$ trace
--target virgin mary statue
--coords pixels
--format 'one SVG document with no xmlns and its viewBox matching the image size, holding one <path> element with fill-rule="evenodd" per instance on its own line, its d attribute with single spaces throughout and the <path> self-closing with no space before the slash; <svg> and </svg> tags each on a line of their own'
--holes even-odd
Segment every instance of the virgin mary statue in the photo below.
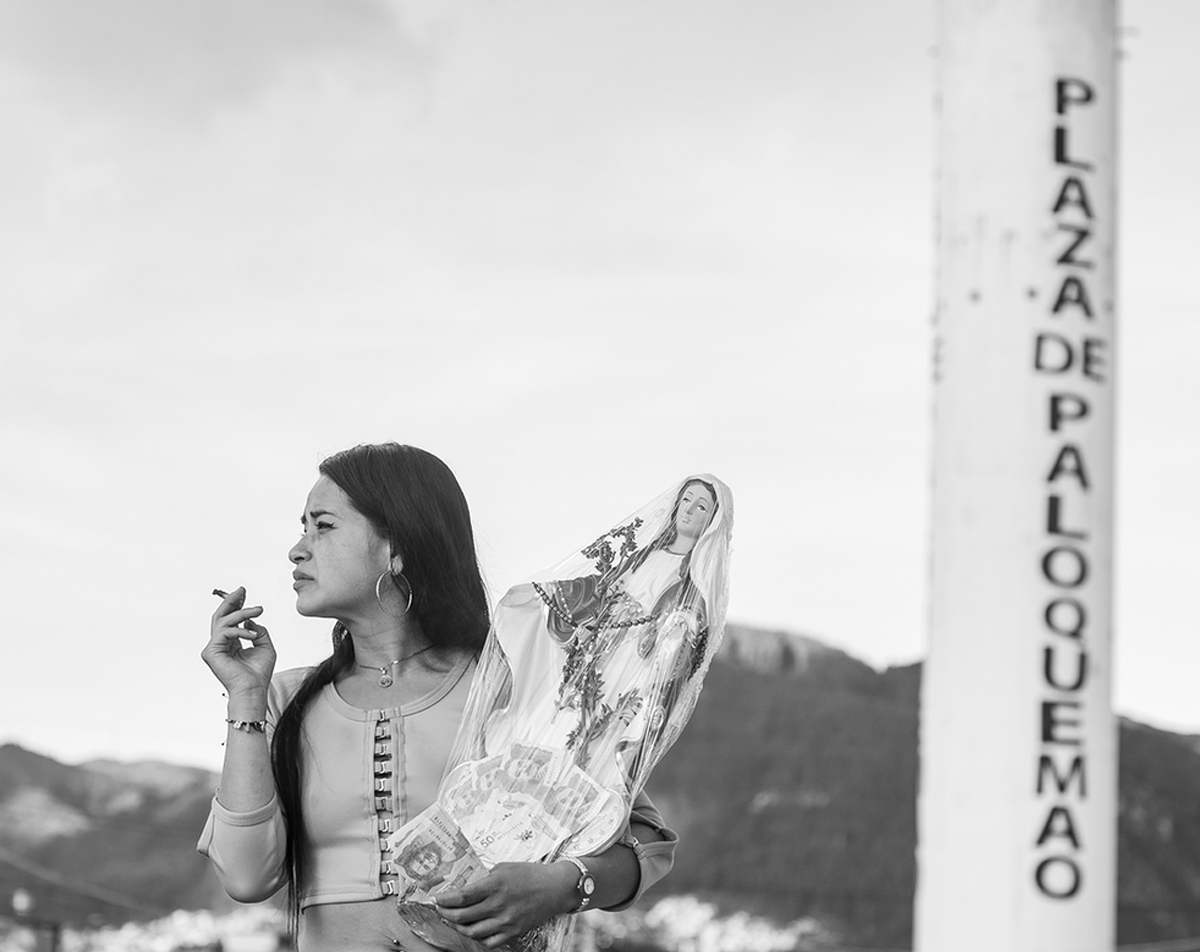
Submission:
<svg viewBox="0 0 1200 952">
<path fill-rule="evenodd" d="M 595 854 L 617 840 L 651 771 L 679 735 L 691 714 L 725 626 L 733 500 L 727 485 L 709 474 L 690 475 L 588 544 L 508 591 L 497 607 L 435 807 L 443 824 L 465 839 L 484 868 L 506 861 L 534 861 Z M 395 846 L 406 845 L 404 829 Z"/>
</svg>

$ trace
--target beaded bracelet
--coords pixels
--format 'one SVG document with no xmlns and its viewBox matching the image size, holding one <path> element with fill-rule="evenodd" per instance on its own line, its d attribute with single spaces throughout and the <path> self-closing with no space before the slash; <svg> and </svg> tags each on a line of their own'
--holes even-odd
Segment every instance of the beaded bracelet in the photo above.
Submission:
<svg viewBox="0 0 1200 952">
<path fill-rule="evenodd" d="M 266 725 L 266 720 L 260 720 L 254 721 L 244 720 L 226 719 L 226 723 L 230 725 L 234 731 L 238 731 L 265 733 Z"/>
</svg>

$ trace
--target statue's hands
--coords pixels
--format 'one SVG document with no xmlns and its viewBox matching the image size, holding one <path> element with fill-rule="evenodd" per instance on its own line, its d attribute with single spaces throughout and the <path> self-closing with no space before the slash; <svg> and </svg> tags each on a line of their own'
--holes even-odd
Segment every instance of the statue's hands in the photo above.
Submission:
<svg viewBox="0 0 1200 952">
<path fill-rule="evenodd" d="M 572 911 L 576 906 L 575 885 L 579 877 L 578 870 L 572 863 L 500 863 L 486 876 L 456 891 L 450 891 L 436 896 L 439 914 L 463 933 L 493 950 L 543 924 L 554 916 Z"/>
</svg>

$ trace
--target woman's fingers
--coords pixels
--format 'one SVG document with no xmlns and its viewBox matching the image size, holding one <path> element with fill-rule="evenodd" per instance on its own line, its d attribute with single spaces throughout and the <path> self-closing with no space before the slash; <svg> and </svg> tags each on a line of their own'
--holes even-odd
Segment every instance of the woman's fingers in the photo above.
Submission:
<svg viewBox="0 0 1200 952">
<path fill-rule="evenodd" d="M 438 913 L 464 934 L 493 949 L 544 923 L 557 913 L 565 910 L 567 897 L 562 896 L 562 873 L 551 864 L 535 863 L 500 863 L 488 875 L 457 890 L 441 894 L 436 897 Z"/>
<path fill-rule="evenodd" d="M 517 935 L 499 920 L 493 918 L 481 921 L 469 926 L 461 926 L 461 930 L 465 935 L 490 948 L 497 948 Z"/>
<path fill-rule="evenodd" d="M 252 647 L 267 647 L 271 645 L 268 629 L 249 620 L 245 627 L 225 626 L 218 629 L 213 633 L 212 644 L 243 648 Z M 249 642 L 248 646 L 242 643 Z"/>
<path fill-rule="evenodd" d="M 216 622 L 222 627 L 238 627 L 249 620 L 262 614 L 264 609 L 260 606 L 253 606 L 245 608 L 239 609 L 219 617 Z"/>
<path fill-rule="evenodd" d="M 267 628 L 251 620 L 246 620 L 246 627 L 228 626 L 221 626 L 214 631 L 209 645 L 217 650 L 233 657 L 257 649 L 270 649 L 273 653 L 273 645 Z M 251 642 L 248 646 L 242 642 Z"/>
<path fill-rule="evenodd" d="M 456 909 L 455 922 L 470 922 L 489 914 L 493 906 L 487 902 L 493 896 L 493 882 L 486 876 L 465 885 L 456 890 L 450 890 L 439 894 L 436 898 L 437 905 L 443 909 Z"/>
<path fill-rule="evenodd" d="M 269 653 L 273 658 L 276 653 L 267 628 L 252 621 L 247 621 L 243 636 L 251 641 L 251 647 L 261 653 Z"/>
<path fill-rule="evenodd" d="M 221 602 L 213 613 L 211 625 L 211 642 L 228 642 L 232 636 L 251 638 L 253 633 L 249 626 L 252 619 L 262 614 L 263 610 L 261 606 L 243 607 L 247 591 L 242 585 L 227 594 L 218 589 L 213 592 L 223 596 Z"/>
<path fill-rule="evenodd" d="M 471 910 L 449 910 L 442 907 L 439 911 L 443 918 L 454 926 L 462 935 L 493 948 L 514 937 L 518 934 L 509 922 L 499 915 L 481 914 L 477 906 Z"/>
<path fill-rule="evenodd" d="M 245 597 L 245 588 L 239 587 L 224 597 L 221 604 L 213 615 L 210 640 L 204 652 L 235 657 L 247 650 L 242 644 L 243 640 L 251 642 L 253 647 L 271 648 L 269 634 L 266 628 L 255 621 L 264 611 L 262 606 L 241 607 Z"/>
<path fill-rule="evenodd" d="M 252 620 L 248 619 L 245 623 L 244 630 L 250 634 L 243 637 L 248 637 L 253 643 L 257 644 L 270 641 L 268 629 Z"/>
<path fill-rule="evenodd" d="M 200 652 L 202 658 L 226 689 L 232 702 L 235 694 L 247 692 L 256 696 L 261 695 L 268 684 L 274 668 L 276 653 L 267 628 L 254 620 L 263 614 L 262 606 L 244 607 L 246 591 L 243 586 L 229 593 L 217 592 L 223 599 L 212 617 L 210 639 Z"/>
<path fill-rule="evenodd" d="M 483 903 L 475 903 L 459 907 L 452 907 L 442 902 L 442 896 L 438 897 L 439 910 L 442 916 L 457 925 L 465 927 L 475 924 L 491 917 L 493 912 L 491 908 Z"/>
<path fill-rule="evenodd" d="M 214 594 L 222 596 L 222 599 L 218 606 L 213 613 L 213 618 L 214 622 L 223 615 L 230 611 L 241 607 L 244 602 L 246 590 L 242 585 L 228 593 L 224 593 L 218 589 L 214 589 Z"/>
</svg>

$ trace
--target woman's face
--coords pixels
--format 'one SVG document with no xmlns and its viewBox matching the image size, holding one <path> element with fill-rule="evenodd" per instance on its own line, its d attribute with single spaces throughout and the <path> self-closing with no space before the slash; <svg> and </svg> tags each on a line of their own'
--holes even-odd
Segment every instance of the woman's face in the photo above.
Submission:
<svg viewBox="0 0 1200 952">
<path fill-rule="evenodd" d="M 680 498 L 676 518 L 676 528 L 680 537 L 698 539 L 707 527 L 716 508 L 716 501 L 712 494 L 702 483 L 692 482 L 686 486 Z"/>
<path fill-rule="evenodd" d="M 302 518 L 303 534 L 289 552 L 289 558 L 294 565 L 294 586 L 297 596 L 297 610 L 301 615 L 345 619 L 359 617 L 376 609 L 375 584 L 381 573 L 389 568 L 389 545 L 370 522 L 352 506 L 348 497 L 336 483 L 322 474 L 309 493 Z"/>
</svg>

